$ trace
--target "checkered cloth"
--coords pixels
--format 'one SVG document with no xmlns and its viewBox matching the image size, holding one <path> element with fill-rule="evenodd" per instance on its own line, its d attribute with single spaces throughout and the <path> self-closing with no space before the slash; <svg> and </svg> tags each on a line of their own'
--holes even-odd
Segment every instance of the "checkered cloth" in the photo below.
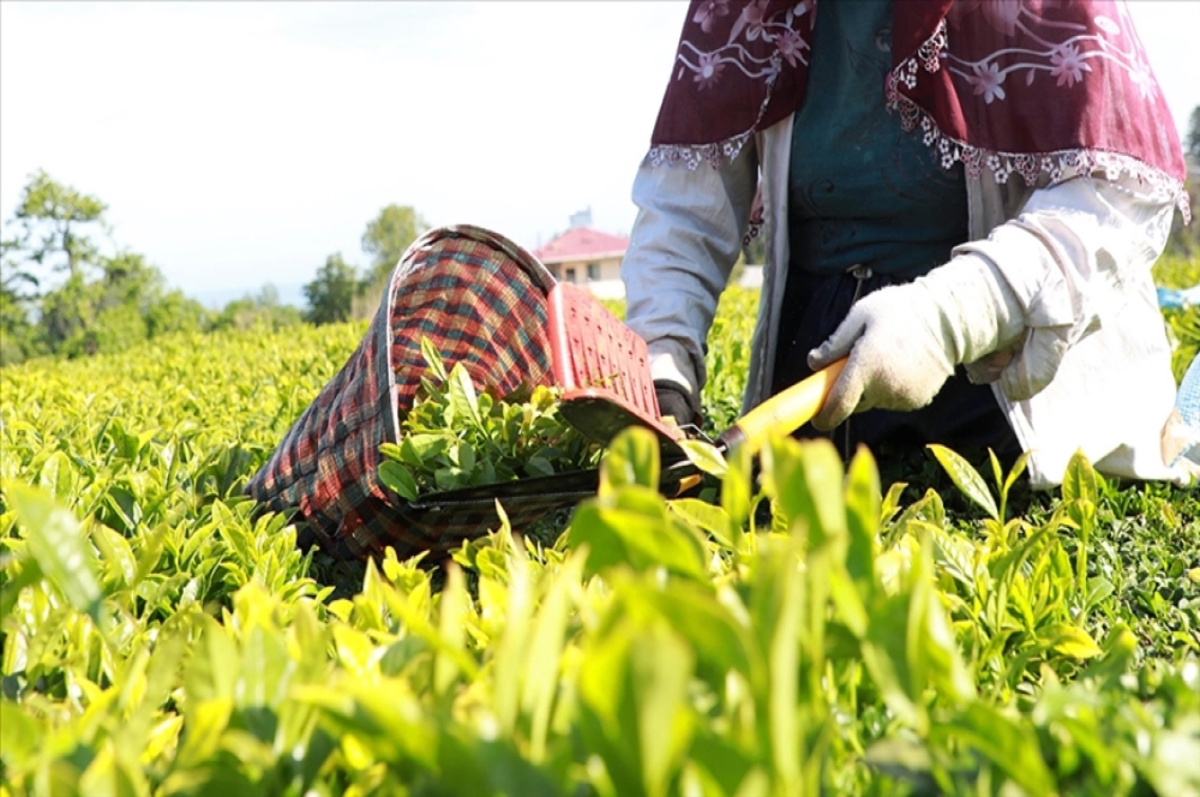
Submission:
<svg viewBox="0 0 1200 797">
<path fill-rule="evenodd" d="M 367 558 L 391 546 L 402 559 L 422 551 L 442 552 L 458 546 L 462 539 L 484 533 L 497 524 L 492 502 L 486 501 L 418 513 L 377 480 L 381 443 L 398 441 L 401 417 L 410 409 L 426 367 L 421 351 L 421 338 L 429 338 L 447 364 L 463 363 L 477 389 L 493 388 L 501 397 L 521 387 L 551 383 L 550 349 L 547 337 L 547 294 L 555 281 L 546 268 L 516 244 L 495 233 L 470 225 L 434 229 L 412 244 L 393 273 L 377 314 L 358 348 L 286 434 L 269 460 L 251 479 L 245 492 L 275 512 L 298 508 L 303 518 L 298 539 L 303 547 L 316 543 L 337 559 Z M 543 496 L 505 507 L 516 527 L 562 505 L 565 497 Z"/>
</svg>

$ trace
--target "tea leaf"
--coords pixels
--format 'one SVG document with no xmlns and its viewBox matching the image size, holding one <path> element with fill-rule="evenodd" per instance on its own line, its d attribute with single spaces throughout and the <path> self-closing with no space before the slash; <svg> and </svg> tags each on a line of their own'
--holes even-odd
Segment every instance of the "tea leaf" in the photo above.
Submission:
<svg viewBox="0 0 1200 797">
<path fill-rule="evenodd" d="M 1036 737 L 1020 724 L 994 708 L 975 701 L 944 726 L 948 732 L 981 754 L 998 769 L 1002 771 L 1028 794 L 1050 794 L 1056 791 L 1053 779 L 1036 744 Z"/>
<path fill-rule="evenodd" d="M 729 518 L 731 529 L 736 535 L 745 525 L 750 516 L 752 495 L 752 461 L 750 447 L 739 445 L 727 454 L 727 471 L 722 480 L 721 489 L 721 505 Z"/>
<path fill-rule="evenodd" d="M 0 624 L 6 619 L 16 605 L 21 593 L 24 589 L 40 582 L 44 577 L 37 560 L 30 557 L 22 557 L 19 561 L 14 557 L 4 562 L 0 570 L 6 573 L 7 579 L 0 590 Z M 19 572 L 14 579 L 10 574 L 13 567 L 20 567 Z"/>
<path fill-rule="evenodd" d="M 900 510 L 900 500 L 905 489 L 908 485 L 902 482 L 898 482 L 891 485 L 887 493 L 883 498 L 880 509 L 880 525 L 887 525 L 895 516 Z"/>
<path fill-rule="evenodd" d="M 1103 652 L 1090 635 L 1082 629 L 1076 626 L 1065 624 L 1060 624 L 1047 629 L 1045 633 L 1050 640 L 1054 650 L 1066 656 L 1076 659 L 1084 659 L 1099 656 Z"/>
<path fill-rule="evenodd" d="M 451 651 L 462 655 L 465 641 L 464 614 L 467 610 L 470 600 L 466 590 L 465 580 L 461 569 L 452 564 L 447 567 L 447 578 L 446 585 L 441 594 L 439 610 L 440 615 L 438 633 L 446 649 L 439 651 L 435 661 L 433 680 L 433 688 L 438 695 L 447 695 L 459 672 L 458 664 Z"/>
<path fill-rule="evenodd" d="M 584 733 L 603 758 L 619 794 L 667 795 L 670 772 L 693 732 L 685 704 L 685 696 L 692 669 L 691 651 L 661 622 L 637 629 L 628 621 L 615 628 L 585 657 L 579 680 L 581 703 L 585 711 Z"/>
<path fill-rule="evenodd" d="M 1098 499 L 1097 477 L 1093 468 L 1081 451 L 1076 451 L 1069 461 L 1062 483 L 1062 493 L 1064 502 L 1086 501 L 1094 505 Z"/>
<path fill-rule="evenodd" d="M 657 495 L 642 496 L 645 505 L 640 511 L 603 507 L 594 501 L 583 502 L 577 509 L 568 533 L 571 547 L 587 545 L 589 550 L 586 569 L 589 574 L 599 573 L 619 565 L 627 565 L 639 571 L 661 567 L 675 574 L 692 578 L 702 578 L 706 573 L 702 543 L 691 529 L 680 523 L 664 523 L 666 512 Z M 654 512 L 655 501 L 659 502 L 660 512 Z"/>
<path fill-rule="evenodd" d="M 478 407 L 478 398 L 473 384 L 469 374 L 462 363 L 457 363 L 451 370 L 449 376 L 449 388 L 448 393 L 449 409 L 453 411 L 453 418 L 468 421 L 475 426 L 482 425 Z"/>
<path fill-rule="evenodd" d="M 846 490 L 846 507 L 849 542 L 846 563 L 849 574 L 869 602 L 872 594 L 874 567 L 874 548 L 882 514 L 879 478 L 874 459 L 865 447 L 857 451 L 849 466 Z"/>
<path fill-rule="evenodd" d="M 981 476 L 968 462 L 955 452 L 941 445 L 931 444 L 927 446 L 955 485 L 966 497 L 988 513 L 991 518 L 1000 521 L 999 511 Z"/>
<path fill-rule="evenodd" d="M 690 462 L 703 472 L 719 478 L 724 476 L 727 470 L 725 458 L 716 447 L 702 440 L 685 439 L 679 444 Z"/>
<path fill-rule="evenodd" d="M 1003 490 L 1007 494 L 1020 476 L 1024 473 L 1027 467 L 1032 452 L 1024 451 L 1017 458 L 1004 481 Z"/>
<path fill-rule="evenodd" d="M 732 527 L 731 519 L 723 508 L 715 506 L 707 502 L 696 499 L 676 499 L 668 503 L 669 510 L 697 528 L 711 535 L 728 548 L 732 545 L 731 531 Z"/>
<path fill-rule="evenodd" d="M 404 499 L 410 501 L 415 501 L 420 493 L 415 480 L 408 470 L 395 461 L 387 460 L 380 463 L 378 470 L 379 479 L 387 487 Z"/>
<path fill-rule="evenodd" d="M 612 442 L 601 463 L 601 495 L 625 485 L 638 485 L 657 489 L 660 475 L 660 459 L 658 442 L 653 432 L 639 427 L 630 427 L 619 434 Z"/>
<path fill-rule="evenodd" d="M 98 622 L 100 617 L 102 593 L 98 579 L 95 556 L 75 517 L 42 490 L 18 484 L 6 485 L 7 496 L 25 528 L 28 550 L 43 574 L 72 606 Z"/>
<path fill-rule="evenodd" d="M 40 747 L 40 743 L 44 738 L 44 723 L 22 710 L 21 706 L 4 697 L 0 697 L 0 747 L 4 752 L 4 760 L 7 765 L 23 768 L 24 760 L 32 756 Z"/>
<path fill-rule="evenodd" d="M 780 508 L 789 526 L 803 525 L 811 536 L 811 545 L 822 546 L 828 539 L 842 539 L 846 531 L 846 518 L 842 485 L 844 472 L 835 447 L 826 439 L 798 442 L 786 437 L 774 441 L 764 452 L 765 463 L 764 486 Z"/>
<path fill-rule="evenodd" d="M 431 339 L 422 335 L 420 346 L 423 358 L 429 370 L 440 383 L 446 381 L 447 375 L 441 353 Z"/>
</svg>

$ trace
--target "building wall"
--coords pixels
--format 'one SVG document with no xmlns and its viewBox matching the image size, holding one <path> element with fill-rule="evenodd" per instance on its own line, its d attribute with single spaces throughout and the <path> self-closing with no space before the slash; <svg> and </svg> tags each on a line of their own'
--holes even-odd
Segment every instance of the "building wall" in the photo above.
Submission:
<svg viewBox="0 0 1200 797">
<path fill-rule="evenodd" d="M 595 296 L 606 299 L 624 297 L 624 285 L 620 277 L 620 257 L 606 259 L 571 261 L 547 266 L 556 279 L 573 283 L 586 288 Z M 742 271 L 738 284 L 743 287 L 752 289 L 761 288 L 762 282 L 762 266 L 746 266 Z M 588 264 L 597 266 L 595 278 L 589 278 Z"/>
<path fill-rule="evenodd" d="M 620 282 L 620 257 L 612 257 L 603 259 L 584 259 L 564 262 L 547 266 L 553 275 L 561 281 L 570 282 L 581 286 L 590 287 L 594 284 Z"/>
</svg>

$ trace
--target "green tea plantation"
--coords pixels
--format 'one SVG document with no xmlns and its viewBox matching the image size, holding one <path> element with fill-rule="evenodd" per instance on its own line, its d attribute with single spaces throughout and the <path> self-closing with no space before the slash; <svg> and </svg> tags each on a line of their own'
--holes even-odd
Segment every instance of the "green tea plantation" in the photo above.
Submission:
<svg viewBox="0 0 1200 797">
<path fill-rule="evenodd" d="M 797 795 L 1200 795 L 1200 500 L 1194 490 L 1104 480 L 1081 456 L 1072 461 L 1060 491 L 1039 494 L 981 454 L 934 449 L 901 459 L 861 451 L 848 463 L 827 443 L 774 439 L 756 470 L 740 452 L 713 464 L 703 497 L 668 501 L 658 494 L 659 453 L 648 433 L 627 432 L 608 448 L 599 492 L 576 509 L 560 535 L 501 526 L 440 562 L 384 560 L 354 569 L 299 552 L 288 517 L 257 515 L 241 489 L 290 425 L 356 346 L 364 327 L 347 325 L 171 337 L 120 354 L 73 361 L 35 361 L 0 370 L 0 795 L 430 795 L 778 797 Z M 737 415 L 756 295 L 727 293 L 711 338 L 706 414 L 718 430 Z M 1200 309 L 1168 314 L 1182 353 L 1200 344 Z"/>
</svg>

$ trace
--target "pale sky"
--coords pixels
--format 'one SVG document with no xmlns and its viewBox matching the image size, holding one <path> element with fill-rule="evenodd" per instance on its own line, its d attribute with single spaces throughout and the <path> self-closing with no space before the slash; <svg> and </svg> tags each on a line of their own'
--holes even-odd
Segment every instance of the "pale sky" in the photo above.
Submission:
<svg viewBox="0 0 1200 797">
<path fill-rule="evenodd" d="M 631 180 L 646 149 L 686 7 L 685 2 L 483 2 L 51 3 L 0 1 L 0 219 L 10 219 L 27 176 L 37 169 L 107 202 L 116 242 L 148 256 L 172 284 L 191 294 L 307 282 L 333 251 L 361 265 L 360 233 L 386 203 L 411 204 L 433 225 L 467 222 L 490 227 L 531 248 L 566 227 L 569 214 L 590 205 L 597 228 L 627 234 L 636 212 L 629 198 Z M 1180 130 L 1200 100 L 1195 32 L 1200 30 L 1200 3 L 1195 0 L 1131 0 L 1130 7 Z"/>
</svg>

